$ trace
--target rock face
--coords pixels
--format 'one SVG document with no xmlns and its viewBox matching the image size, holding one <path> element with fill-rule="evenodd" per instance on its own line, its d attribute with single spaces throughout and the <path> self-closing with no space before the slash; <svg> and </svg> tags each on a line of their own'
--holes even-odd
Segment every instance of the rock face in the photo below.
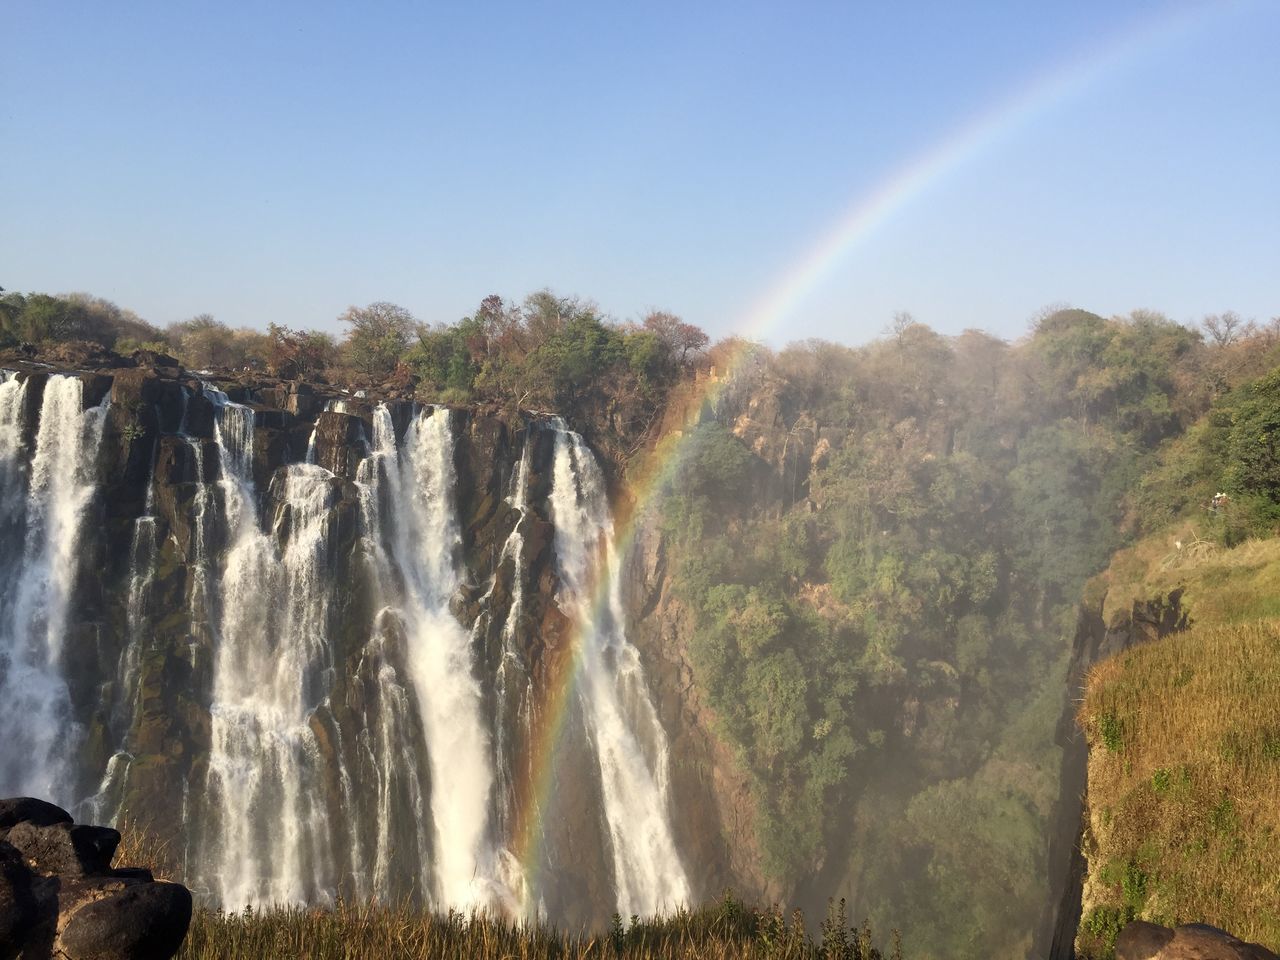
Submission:
<svg viewBox="0 0 1280 960">
<path fill-rule="evenodd" d="M 1116 960 L 1280 960 L 1275 953 L 1257 944 L 1243 942 L 1225 931 L 1203 924 L 1188 924 L 1172 929 L 1142 921 L 1133 921 L 1126 926 L 1117 939 L 1115 952 Z"/>
<path fill-rule="evenodd" d="M 1052 823 L 1049 852 L 1051 896 L 1037 932 L 1033 956 L 1047 956 L 1052 960 L 1074 960 L 1075 940 L 1081 917 L 1086 864 L 1081 843 L 1088 813 L 1085 808 L 1088 750 L 1084 736 L 1076 729 L 1076 708 L 1089 669 L 1095 664 L 1135 646 L 1187 629 L 1189 620 L 1181 605 L 1182 590 L 1176 590 L 1166 596 L 1133 603 L 1132 609 L 1109 623 L 1104 622 L 1101 599 L 1096 608 L 1082 605 L 1078 616 L 1066 696 L 1056 738 L 1063 751 L 1061 765 L 1060 794 Z"/>
<path fill-rule="evenodd" d="M 305 901 L 336 894 L 434 898 L 419 865 L 438 860 L 430 802 L 432 786 L 419 705 L 411 699 L 408 627 L 396 609 L 408 581 L 389 557 L 404 496 L 391 508 L 392 485 L 379 444 L 399 447 L 432 405 L 415 403 L 411 376 L 353 395 L 326 384 L 252 373 L 193 376 L 161 354 L 77 359 L 95 370 L 59 370 L 16 356 L 0 358 L 7 382 L 21 384 L 14 476 L 22 480 L 35 452 L 44 388 L 69 376 L 81 380 L 85 411 L 107 398 L 89 493 L 83 503 L 58 680 L 66 686 L 67 764 L 53 797 L 87 820 L 137 816 L 187 864 L 183 875 L 202 902 L 222 902 L 229 825 L 251 819 L 259 887 L 243 892 L 253 902 Z M 475 406 L 447 409 L 451 471 L 449 541 L 437 551 L 460 581 L 434 615 L 453 617 L 468 636 L 496 775 L 491 821 L 551 862 L 539 900 L 556 920 L 572 926 L 605 923 L 617 906 L 609 827 L 601 812 L 600 765 L 575 703 L 547 712 L 574 680 L 576 627 L 561 606 L 561 580 L 552 511 L 558 418 Z M 234 715 L 244 732 L 257 715 L 251 686 L 223 685 L 234 712 L 214 710 L 227 636 L 269 636 L 275 656 L 254 667 L 269 688 L 275 661 L 286 662 L 298 692 L 286 723 L 264 724 L 262 757 L 277 734 L 293 739 L 279 753 L 307 809 L 249 818 L 222 814 L 243 791 L 213 789 L 239 771 L 225 719 Z M 736 807 L 723 817 L 710 799 L 721 775 L 698 759 L 674 778 L 668 814 L 706 881 L 694 883 L 695 899 L 732 887 L 748 891 L 726 851 L 753 849 L 749 817 Z M 112 837 L 54 819 L 40 855 L 77 865 L 112 846 Z M 680 716 L 679 643 L 668 652 L 643 650 L 649 687 L 662 686 L 662 721 Z M 282 822 L 306 821 L 298 835 L 318 840 L 289 861 L 267 855 L 260 836 Z M 261 589 L 228 587 L 225 560 L 234 548 L 256 559 Z M 614 410 L 576 413 L 589 442 L 631 415 Z M 622 447 L 615 437 L 591 449 L 617 490 Z M 709 757 L 713 742 L 696 708 L 687 736 Z M 24 531 L 1 524 L 0 571 Z M 665 642 L 652 630 L 636 629 L 636 645 Z M 281 637 L 318 639 L 311 647 L 280 645 Z M 39 783 L 16 782 L 8 792 L 40 791 Z M 281 651 L 311 655 L 298 668 Z M 729 844 L 720 822 L 737 824 Z M 421 537 L 404 551 L 431 549 Z M 555 751 L 549 735 L 565 730 Z M 422 676 L 427 691 L 442 680 Z M 730 777 L 731 757 L 717 767 Z"/>
<path fill-rule="evenodd" d="M 109 828 L 74 824 L 68 812 L 34 797 L 0 800 L 0 960 L 54 958 L 61 960 L 167 960 L 180 949 L 191 919 L 192 899 L 187 889 L 179 884 L 154 880 L 149 870 L 140 867 L 112 868 L 112 862 L 121 834 Z"/>
</svg>

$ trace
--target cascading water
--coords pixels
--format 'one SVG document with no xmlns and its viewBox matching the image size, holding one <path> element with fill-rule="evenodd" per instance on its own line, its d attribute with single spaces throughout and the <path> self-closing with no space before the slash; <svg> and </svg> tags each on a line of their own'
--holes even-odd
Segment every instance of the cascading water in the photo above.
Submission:
<svg viewBox="0 0 1280 960">
<path fill-rule="evenodd" d="M 650 700 L 637 649 L 627 640 L 609 508 L 600 467 L 582 438 L 558 422 L 551 503 L 562 583 L 559 601 L 581 629 L 581 676 L 578 691 L 597 754 L 614 870 L 618 910 L 622 915 L 651 914 L 673 909 L 690 901 L 689 885 L 676 848 L 668 818 L 667 739 Z"/>
<path fill-rule="evenodd" d="M 149 444 L 151 471 L 145 497 L 111 501 L 118 479 L 96 501 L 98 452 L 107 407 L 84 410 L 80 377 L 0 375 L 0 730 L 0 792 L 46 795 L 100 819 L 150 817 L 137 798 L 172 797 L 173 848 L 186 861 L 185 879 L 208 902 L 224 905 L 326 902 L 338 893 L 392 900 L 410 897 L 438 908 L 490 908 L 525 917 L 569 903 L 586 878 L 594 917 L 613 903 L 625 914 L 675 907 L 690 895 L 667 819 L 666 742 L 623 625 L 608 506 L 598 466 L 584 442 L 562 426 L 529 426 L 493 521 L 506 536 L 484 565 L 487 589 L 477 588 L 464 558 L 461 509 L 470 502 L 454 467 L 477 450 L 455 451 L 458 417 L 447 409 L 330 401 L 327 415 L 360 419 L 304 434 L 279 413 L 239 404 L 209 384 L 172 390 L 152 422 L 177 424 L 175 434 L 114 435 L 102 463 L 139 463 L 138 441 Z M 557 603 L 583 645 L 564 783 L 578 799 L 566 830 L 537 833 L 543 856 L 535 873 L 517 859 L 539 818 L 559 816 L 534 790 L 547 672 L 539 659 L 548 603 Z M 79 607 L 72 586 L 91 548 L 109 561 L 99 576 L 108 596 Z M 67 646 L 69 636 L 99 637 L 91 656 Z M 597 573 L 608 583 L 602 604 L 591 603 Z M 548 559 L 557 564 L 559 593 L 550 598 Z M 333 456 L 335 442 L 357 452 Z"/>
<path fill-rule="evenodd" d="M 528 512 L 528 491 L 531 445 L 527 432 L 512 491 L 506 499 L 519 515 L 503 545 L 494 578 L 481 606 L 486 608 L 505 564 L 511 564 L 511 596 L 501 635 L 502 646 L 495 678 L 495 690 L 498 715 L 495 719 L 496 740 L 494 753 L 497 782 L 496 811 L 496 826 L 500 836 L 509 836 L 515 824 L 516 804 L 514 777 L 518 761 L 507 732 L 514 724 L 529 737 L 532 684 L 523 666 L 517 644 L 519 624 L 524 607 L 525 560 L 524 555 L 524 526 Z M 528 898 L 521 877 L 522 901 Z"/>
<path fill-rule="evenodd" d="M 128 748 L 128 724 L 138 705 L 134 701 L 138 693 L 139 658 L 143 644 L 143 631 L 148 627 L 148 604 L 155 574 L 155 563 L 159 544 L 157 538 L 157 518 L 154 511 L 155 483 L 148 482 L 143 514 L 136 518 L 129 554 L 129 567 L 126 607 L 126 640 L 117 672 L 117 685 L 108 723 L 120 747 L 110 757 L 97 792 L 85 801 L 89 819 L 95 822 L 115 821 L 119 816 L 122 785 L 133 758 Z M 151 462 L 154 476 L 157 443 L 153 443 Z"/>
<path fill-rule="evenodd" d="M 85 513 L 96 489 L 95 464 L 108 402 L 83 410 L 83 384 L 77 377 L 54 375 L 46 380 L 29 468 L 22 463 L 23 412 L 29 382 L 11 378 L 0 384 L 0 532 L 4 533 L 0 553 L 18 560 L 6 573 L 7 583 L 0 606 L 0 728 L 5 732 L 5 745 L 0 757 L 0 793 L 44 796 L 65 802 L 73 800 L 73 762 L 82 732 L 73 718 L 64 662 L 67 617 L 78 566 L 78 553 Z"/>
<path fill-rule="evenodd" d="M 468 633 L 449 608 L 460 583 L 459 558 L 461 539 L 453 503 L 454 477 L 451 414 L 446 408 L 425 409 L 413 417 L 398 447 L 390 411 L 382 404 L 374 412 L 373 453 L 363 468 L 365 525 L 382 597 L 373 640 L 380 645 L 397 640 L 404 645 L 402 657 L 422 725 L 431 781 L 430 814 L 433 830 L 434 873 L 430 890 L 436 903 L 465 908 L 510 905 L 515 897 L 499 878 L 498 853 L 492 840 L 489 816 L 493 774 L 490 764 L 488 734 L 481 716 L 481 694 Z"/>
<path fill-rule="evenodd" d="M 279 510 L 272 534 L 259 527 L 252 475 L 253 411 L 209 390 L 216 402 L 215 436 L 222 468 L 220 484 L 229 544 L 218 585 L 218 622 L 211 715 L 212 737 L 208 781 L 214 828 L 213 881 L 225 905 L 270 902 L 313 902 L 331 896 L 337 881 L 332 854 L 333 841 L 323 800 L 324 761 L 310 720 L 326 697 L 325 673 L 332 665 L 328 640 L 329 570 L 326 547 L 332 476 L 323 468 L 301 464 L 287 467 L 280 481 Z"/>
</svg>

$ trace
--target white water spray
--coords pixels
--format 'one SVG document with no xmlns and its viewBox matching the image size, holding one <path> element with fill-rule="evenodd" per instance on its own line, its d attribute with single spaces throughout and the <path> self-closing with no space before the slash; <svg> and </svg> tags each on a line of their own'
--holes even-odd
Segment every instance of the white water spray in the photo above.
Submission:
<svg viewBox="0 0 1280 960">
<path fill-rule="evenodd" d="M 460 537 L 453 499 L 455 483 L 451 413 L 445 408 L 426 409 L 414 417 L 398 447 L 389 410 L 382 404 L 374 412 L 373 468 L 363 471 L 371 508 L 395 510 L 396 514 L 369 528 L 387 532 L 388 550 L 377 547 L 375 558 L 387 605 L 378 615 L 379 622 L 396 621 L 406 644 L 404 657 L 425 736 L 431 781 L 430 812 L 434 828 L 434 890 L 439 905 L 461 909 L 510 905 L 514 896 L 499 879 L 498 854 L 490 835 L 489 810 L 493 783 L 488 736 L 481 714 L 481 695 L 468 633 L 449 608 L 460 583 L 459 560 Z"/>
<path fill-rule="evenodd" d="M 221 461 L 221 492 L 229 545 L 218 583 L 218 621 L 211 714 L 212 734 L 208 782 L 216 829 L 212 879 L 223 905 L 231 909 L 247 903 L 322 903 L 332 895 L 336 882 L 331 828 L 324 800 L 324 761 L 311 720 L 327 694 L 324 676 L 331 663 L 327 632 L 331 563 L 326 550 L 332 493 L 329 472 L 317 466 L 293 465 L 283 473 L 276 522 L 270 535 L 259 527 L 252 476 L 253 410 L 230 402 L 213 390 L 216 406 L 215 437 Z"/>
<path fill-rule="evenodd" d="M 613 539 L 613 528 L 603 478 L 594 456 L 581 437 L 558 422 L 551 503 L 562 583 L 558 603 L 580 626 L 582 641 L 579 695 L 597 753 L 615 877 L 618 910 L 621 915 L 666 913 L 691 901 L 691 890 L 675 845 L 668 816 L 668 743 L 648 693 L 638 651 L 627 639 Z M 594 603 L 600 576 L 606 578 L 604 602 Z"/>
<path fill-rule="evenodd" d="M 84 516 L 96 488 L 95 464 L 108 402 L 84 411 L 82 382 L 74 376 L 53 375 L 45 384 L 30 470 L 24 472 L 21 460 L 22 409 L 29 384 L 12 378 L 0 384 L 0 492 L 9 521 L 3 528 L 7 536 L 1 547 L 7 556 L 20 556 L 0 612 L 0 729 L 5 730 L 5 749 L 0 755 L 0 794 L 41 796 L 69 804 L 74 786 L 72 764 L 83 732 L 73 720 L 64 667 L 67 617 L 76 575 Z"/>
</svg>

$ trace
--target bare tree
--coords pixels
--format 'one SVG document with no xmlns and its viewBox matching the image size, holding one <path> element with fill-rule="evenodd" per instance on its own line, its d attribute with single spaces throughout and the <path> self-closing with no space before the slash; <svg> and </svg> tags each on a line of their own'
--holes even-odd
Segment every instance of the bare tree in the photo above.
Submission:
<svg viewBox="0 0 1280 960">
<path fill-rule="evenodd" d="M 1213 343 L 1220 347 L 1228 346 L 1243 337 L 1251 335 L 1255 325 L 1251 322 L 1247 323 L 1243 321 L 1241 317 L 1233 311 L 1227 311 L 1221 314 L 1208 315 L 1202 321 L 1201 326 L 1209 336 Z"/>
</svg>

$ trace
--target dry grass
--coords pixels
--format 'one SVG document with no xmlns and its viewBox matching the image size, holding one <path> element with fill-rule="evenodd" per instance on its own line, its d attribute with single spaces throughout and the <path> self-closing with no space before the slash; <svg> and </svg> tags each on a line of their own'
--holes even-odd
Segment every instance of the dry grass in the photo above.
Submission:
<svg viewBox="0 0 1280 960">
<path fill-rule="evenodd" d="M 440 916 L 407 908 L 340 903 L 333 909 L 284 908 L 232 914 L 198 911 L 178 960 L 292 960 L 303 957 L 324 960 L 426 960 L 464 958 L 483 960 L 662 960 L 819 960 L 879 960 L 884 955 L 872 946 L 870 929 L 850 927 L 845 921 L 842 905 L 834 908 L 818 941 L 807 936 L 798 912 L 789 920 L 776 912 L 750 910 L 728 897 L 713 906 L 659 920 L 616 924 L 608 933 L 567 935 L 547 927 L 456 913 Z M 900 960 L 900 951 L 895 948 L 891 956 Z"/>
<path fill-rule="evenodd" d="M 114 860 L 114 865 L 125 867 L 148 867 L 157 880 L 181 880 L 178 869 L 168 842 L 134 819 L 124 817 L 115 826 L 122 836 Z"/>
<path fill-rule="evenodd" d="M 1132 915 L 1163 923 L 1204 921 L 1275 948 L 1280 946 L 1280 619 L 1231 624 L 1230 609 L 1213 614 L 1227 625 L 1200 627 L 1133 650 L 1098 665 L 1090 674 L 1079 721 L 1090 742 L 1089 779 L 1090 834 L 1085 843 L 1090 867 L 1081 937 L 1085 956 L 1106 956 L 1106 941 Z M 1249 568 L 1249 555 L 1233 551 L 1223 560 Z M 1196 609 L 1204 611 L 1207 597 L 1200 597 Z M 1274 559 L 1268 546 L 1265 566 Z"/>
<path fill-rule="evenodd" d="M 1184 608 L 1190 611 L 1193 621 L 1202 625 L 1249 622 L 1254 619 L 1280 617 L 1280 539 L 1249 540 L 1229 550 L 1201 537 L 1193 525 L 1179 525 L 1160 535 L 1149 537 L 1115 555 L 1107 571 L 1091 581 L 1085 595 L 1095 601 L 1106 591 L 1104 617 L 1109 623 L 1114 615 L 1128 612 L 1135 600 L 1144 600 L 1182 587 Z"/>
</svg>

